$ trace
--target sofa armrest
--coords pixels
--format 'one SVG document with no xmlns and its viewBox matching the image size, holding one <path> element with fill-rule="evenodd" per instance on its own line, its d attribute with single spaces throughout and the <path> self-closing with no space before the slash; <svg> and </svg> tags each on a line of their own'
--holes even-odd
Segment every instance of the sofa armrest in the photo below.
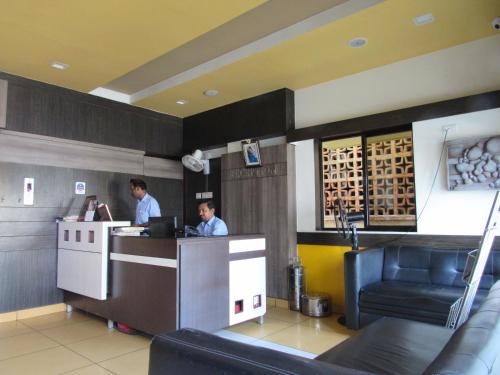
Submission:
<svg viewBox="0 0 500 375">
<path fill-rule="evenodd" d="M 344 269 L 345 291 L 345 304 L 346 326 L 351 329 L 359 329 L 359 291 L 365 286 L 382 280 L 384 256 L 384 248 L 375 248 L 362 251 L 349 251 L 344 254 Z"/>
<path fill-rule="evenodd" d="M 178 331 L 158 335 L 153 338 L 150 349 L 149 375 L 231 374 L 260 375 L 287 374 L 310 374 L 325 375 L 329 374 L 348 375 L 374 375 L 373 373 L 344 367 L 316 360 L 303 358 L 261 347 L 254 346 L 233 341 L 200 331 L 192 329 L 182 329 Z"/>
</svg>

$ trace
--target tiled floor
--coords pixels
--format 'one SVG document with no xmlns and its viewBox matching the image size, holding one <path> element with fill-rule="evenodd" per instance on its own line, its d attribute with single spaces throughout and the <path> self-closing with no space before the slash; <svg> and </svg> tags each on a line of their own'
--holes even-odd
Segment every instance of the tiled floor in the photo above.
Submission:
<svg viewBox="0 0 500 375">
<path fill-rule="evenodd" d="M 314 318 L 308 317 L 299 313 L 276 307 L 277 308 L 268 308 L 264 323 L 261 327 L 257 321 L 250 321 L 228 328 L 228 331 L 238 333 L 250 337 L 246 342 L 252 344 L 269 347 L 284 351 L 288 348 L 294 349 L 292 353 L 309 357 L 314 357 L 335 346 L 346 339 L 355 334 L 355 331 L 348 330 L 337 322 L 338 315 L 322 318 Z"/>
<path fill-rule="evenodd" d="M 49 375 L 62 374 L 80 375 L 129 374 L 134 375 L 147 374 L 149 352 L 150 336 L 134 336 L 122 334 L 114 330 L 108 330 L 106 321 L 88 314 L 77 312 L 67 314 L 62 312 L 13 322 L 0 323 L 0 374 L 4 375 L 17 374 L 15 375 L 45 374 Z"/>
<path fill-rule="evenodd" d="M 37 374 L 99 375 L 112 374 L 125 375 L 130 374 L 136 375 L 147 374 L 150 337 L 138 335 L 134 336 L 122 334 L 114 330 L 108 330 L 106 322 L 94 316 L 74 311 L 72 314 L 58 313 L 12 322 L 0 323 L 0 375 L 17 374 Z M 308 357 L 313 357 L 336 345 L 354 333 L 335 322 L 337 316 L 319 319 L 310 318 L 282 308 L 274 307 L 268 309 L 264 324 L 260 325 L 255 321 L 246 322 L 218 332 L 221 336 L 255 345 L 268 347 Z"/>
</svg>

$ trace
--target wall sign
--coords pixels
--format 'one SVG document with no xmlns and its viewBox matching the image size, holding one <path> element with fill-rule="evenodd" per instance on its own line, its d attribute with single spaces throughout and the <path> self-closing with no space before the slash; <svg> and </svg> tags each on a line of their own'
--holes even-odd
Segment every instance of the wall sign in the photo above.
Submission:
<svg viewBox="0 0 500 375">
<path fill-rule="evenodd" d="M 267 164 L 260 168 L 239 168 L 223 170 L 222 173 L 222 181 L 239 180 L 243 179 L 256 178 L 260 178 L 282 176 L 287 176 L 287 163 L 283 163 Z"/>
<path fill-rule="evenodd" d="M 84 182 L 75 182 L 75 194 L 81 195 L 85 195 L 86 191 L 86 183 Z"/>
<path fill-rule="evenodd" d="M 34 178 L 24 178 L 24 197 L 23 201 L 24 205 L 33 205 L 34 203 Z"/>
</svg>

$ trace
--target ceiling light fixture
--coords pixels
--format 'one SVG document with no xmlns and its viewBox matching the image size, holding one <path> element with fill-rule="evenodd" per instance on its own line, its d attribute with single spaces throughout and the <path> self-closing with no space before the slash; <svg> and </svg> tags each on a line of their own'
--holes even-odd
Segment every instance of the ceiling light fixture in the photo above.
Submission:
<svg viewBox="0 0 500 375">
<path fill-rule="evenodd" d="M 69 66 L 70 65 L 59 62 L 53 62 L 51 65 L 53 68 L 61 70 L 65 70 L 69 68 Z"/>
<path fill-rule="evenodd" d="M 189 101 L 182 99 L 180 99 L 176 101 L 176 104 L 183 105 L 187 104 L 188 102 Z"/>
<path fill-rule="evenodd" d="M 209 89 L 203 92 L 205 93 L 202 93 L 206 96 L 213 97 L 218 95 L 219 94 L 218 90 L 213 89 Z"/>
<path fill-rule="evenodd" d="M 358 48 L 362 47 L 366 45 L 368 41 L 366 38 L 358 37 L 360 38 L 355 38 L 349 41 L 348 45 L 352 48 Z"/>
<path fill-rule="evenodd" d="M 434 17 L 432 13 L 429 13 L 413 18 L 413 21 L 416 26 L 421 26 L 430 23 L 434 21 Z"/>
</svg>

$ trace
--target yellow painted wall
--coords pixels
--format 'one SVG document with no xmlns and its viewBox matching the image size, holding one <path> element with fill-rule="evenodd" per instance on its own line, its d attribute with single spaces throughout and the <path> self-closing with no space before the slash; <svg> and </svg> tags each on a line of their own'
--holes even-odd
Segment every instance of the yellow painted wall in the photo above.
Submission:
<svg viewBox="0 0 500 375">
<path fill-rule="evenodd" d="M 298 247 L 298 254 L 305 268 L 306 284 L 306 289 L 307 293 L 320 292 L 328 293 L 331 297 L 332 309 L 336 312 L 344 312 L 344 252 L 351 250 L 351 246 L 334 246 L 312 245 L 304 245 L 300 244 Z"/>
</svg>

